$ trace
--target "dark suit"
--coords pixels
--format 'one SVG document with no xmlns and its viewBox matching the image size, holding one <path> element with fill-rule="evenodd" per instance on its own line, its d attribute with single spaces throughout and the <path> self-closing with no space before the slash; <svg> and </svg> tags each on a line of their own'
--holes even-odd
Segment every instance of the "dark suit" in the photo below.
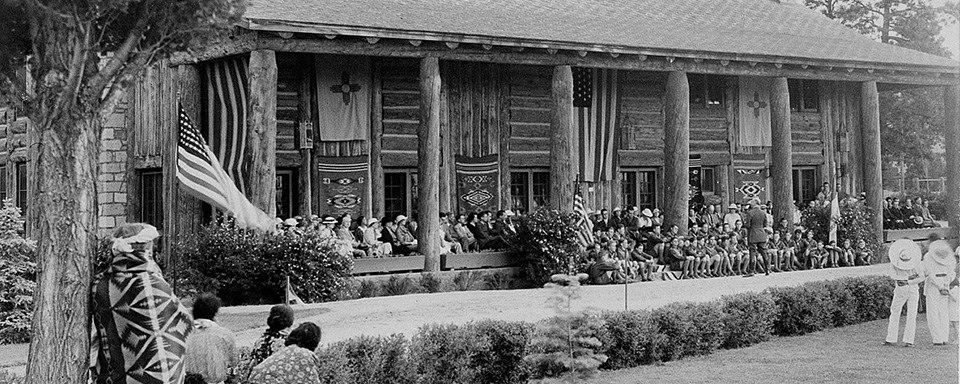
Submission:
<svg viewBox="0 0 960 384">
<path fill-rule="evenodd" d="M 604 220 L 602 219 L 598 219 L 594 224 L 594 229 L 595 231 L 606 232 L 608 229 L 613 228 L 611 219 Z"/>
<path fill-rule="evenodd" d="M 766 213 L 759 209 L 759 207 L 754 207 L 743 216 L 743 226 L 747 233 L 746 237 L 751 255 L 751 259 L 761 261 L 765 272 L 769 275 L 769 265 L 768 256 L 766 250 L 766 244 L 768 240 L 766 229 L 772 223 L 768 223 Z M 751 263 L 750 273 L 753 273 L 753 263 Z M 759 259 L 754 254 L 754 252 L 759 253 Z"/>
</svg>

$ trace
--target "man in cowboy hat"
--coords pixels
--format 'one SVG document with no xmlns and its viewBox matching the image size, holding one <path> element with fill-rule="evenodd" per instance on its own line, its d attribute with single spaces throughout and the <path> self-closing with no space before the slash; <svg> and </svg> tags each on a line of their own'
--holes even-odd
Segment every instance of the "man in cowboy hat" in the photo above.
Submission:
<svg viewBox="0 0 960 384">
<path fill-rule="evenodd" d="M 908 239 L 899 239 L 890 246 L 889 255 L 892 267 L 890 276 L 896 283 L 894 294 L 890 308 L 890 316 L 884 345 L 896 345 L 898 338 L 900 318 L 905 303 L 907 306 L 907 318 L 903 336 L 903 340 L 906 347 L 912 347 L 914 343 L 919 296 L 919 283 L 924 280 L 924 272 L 921 263 L 921 249 L 916 243 Z"/>
<path fill-rule="evenodd" d="M 766 244 L 768 240 L 767 234 L 768 228 L 772 225 L 767 220 L 767 215 L 761 208 L 759 199 L 754 198 L 750 202 L 751 210 L 746 213 L 743 218 L 743 226 L 747 231 L 746 238 L 749 245 L 749 251 L 751 255 L 751 261 L 746 277 L 752 277 L 757 263 L 762 263 L 764 273 L 768 276 L 770 272 L 769 257 L 766 251 Z"/>
<path fill-rule="evenodd" d="M 725 214 L 723 221 L 723 223 L 728 225 L 732 228 L 734 228 L 737 221 L 742 221 L 742 218 L 738 211 L 739 211 L 739 207 L 735 203 L 731 203 L 728 207 L 728 213 Z"/>
<path fill-rule="evenodd" d="M 936 240 L 930 244 L 928 252 L 923 259 L 923 266 L 926 277 L 924 284 L 924 291 L 927 321 L 931 336 L 934 345 L 946 345 L 949 333 L 950 315 L 948 309 L 950 296 L 949 285 L 956 276 L 955 268 L 956 262 L 952 249 L 946 240 Z"/>
</svg>

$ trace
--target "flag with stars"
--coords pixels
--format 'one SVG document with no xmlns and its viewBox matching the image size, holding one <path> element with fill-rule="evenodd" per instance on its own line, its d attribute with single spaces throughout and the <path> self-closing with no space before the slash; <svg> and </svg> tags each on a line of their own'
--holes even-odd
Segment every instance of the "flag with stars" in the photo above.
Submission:
<svg viewBox="0 0 960 384">
<path fill-rule="evenodd" d="M 739 76 L 739 128 L 738 139 L 740 146 L 751 147 L 771 147 L 770 89 L 772 85 L 770 79 L 761 77 L 745 76 Z"/>
<path fill-rule="evenodd" d="M 591 68 L 573 68 L 574 92 L 573 104 L 574 108 L 574 117 L 578 127 L 577 145 L 580 179 L 586 182 L 595 182 L 613 180 L 614 175 L 615 133 L 619 104 L 618 89 L 618 74 L 616 70 Z"/>
<path fill-rule="evenodd" d="M 319 115 L 318 133 L 320 141 L 341 141 L 366 140 L 369 136 L 370 127 L 371 95 L 372 84 L 370 59 L 362 56 L 316 55 L 317 98 Z"/>
<path fill-rule="evenodd" d="M 182 106 L 178 105 L 179 121 L 179 133 L 176 175 L 179 185 L 190 194 L 235 218 L 237 225 L 243 228 L 257 229 L 266 232 L 275 232 L 274 219 L 251 203 L 239 190 L 233 181 L 227 174 L 214 154 L 188 116 Z"/>
</svg>

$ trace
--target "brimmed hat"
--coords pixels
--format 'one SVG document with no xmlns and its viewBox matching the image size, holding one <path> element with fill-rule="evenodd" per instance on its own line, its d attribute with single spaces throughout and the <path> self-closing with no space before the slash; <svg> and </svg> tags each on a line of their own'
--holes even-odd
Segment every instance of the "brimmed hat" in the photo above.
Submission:
<svg viewBox="0 0 960 384">
<path fill-rule="evenodd" d="M 322 224 L 336 224 L 337 221 L 331 216 L 327 216 L 323 219 Z"/>
<path fill-rule="evenodd" d="M 283 221 L 283 223 L 284 225 L 289 226 L 297 226 L 298 224 L 298 223 L 297 219 L 293 218 L 289 218 Z"/>
<path fill-rule="evenodd" d="M 926 257 L 932 258 L 933 260 L 942 265 L 950 266 L 954 266 L 956 262 L 952 248 L 946 240 L 938 240 L 931 243 Z"/>
<path fill-rule="evenodd" d="M 504 214 L 506 217 L 510 217 L 515 216 L 515 213 L 511 210 L 506 210 L 505 209 Z"/>
<path fill-rule="evenodd" d="M 370 218 L 367 222 L 367 226 L 372 225 L 380 221 L 376 218 Z"/>
<path fill-rule="evenodd" d="M 902 270 L 910 270 L 916 267 L 921 261 L 921 251 L 920 246 L 913 241 L 908 239 L 899 239 L 890 246 L 888 253 L 889 258 L 893 266 Z"/>
<path fill-rule="evenodd" d="M 653 214 L 651 210 L 647 208 L 646 208 L 642 210 L 641 214 L 644 216 L 649 217 L 653 217 Z"/>
<path fill-rule="evenodd" d="M 728 207 L 728 209 L 738 209 L 738 207 L 735 203 L 731 203 Z"/>
<path fill-rule="evenodd" d="M 404 215 L 398 215 L 395 220 L 395 221 L 399 222 L 400 221 L 406 220 L 408 218 Z"/>
</svg>

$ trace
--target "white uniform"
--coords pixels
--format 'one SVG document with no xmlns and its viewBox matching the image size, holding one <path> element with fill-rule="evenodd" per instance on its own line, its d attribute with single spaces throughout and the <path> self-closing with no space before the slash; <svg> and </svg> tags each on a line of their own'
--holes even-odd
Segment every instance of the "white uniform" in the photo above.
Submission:
<svg viewBox="0 0 960 384">
<path fill-rule="evenodd" d="M 950 294 L 941 294 L 941 290 L 946 290 L 956 275 L 954 267 L 955 263 L 952 254 L 948 259 L 947 266 L 936 261 L 934 255 L 928 254 L 923 261 L 926 277 L 924 288 L 927 321 L 933 343 L 945 343 L 949 335 L 949 323 L 950 319 L 949 308 Z"/>
<path fill-rule="evenodd" d="M 903 270 L 895 267 L 891 267 L 892 270 L 890 276 L 895 280 L 908 282 L 903 286 L 896 286 L 890 309 L 890 314 L 886 338 L 886 342 L 895 343 L 898 341 L 899 325 L 904 304 L 907 304 L 907 317 L 903 337 L 905 343 L 913 344 L 915 336 L 919 297 L 919 283 L 923 281 L 924 275 L 922 265 L 919 265 L 911 270 Z"/>
</svg>

